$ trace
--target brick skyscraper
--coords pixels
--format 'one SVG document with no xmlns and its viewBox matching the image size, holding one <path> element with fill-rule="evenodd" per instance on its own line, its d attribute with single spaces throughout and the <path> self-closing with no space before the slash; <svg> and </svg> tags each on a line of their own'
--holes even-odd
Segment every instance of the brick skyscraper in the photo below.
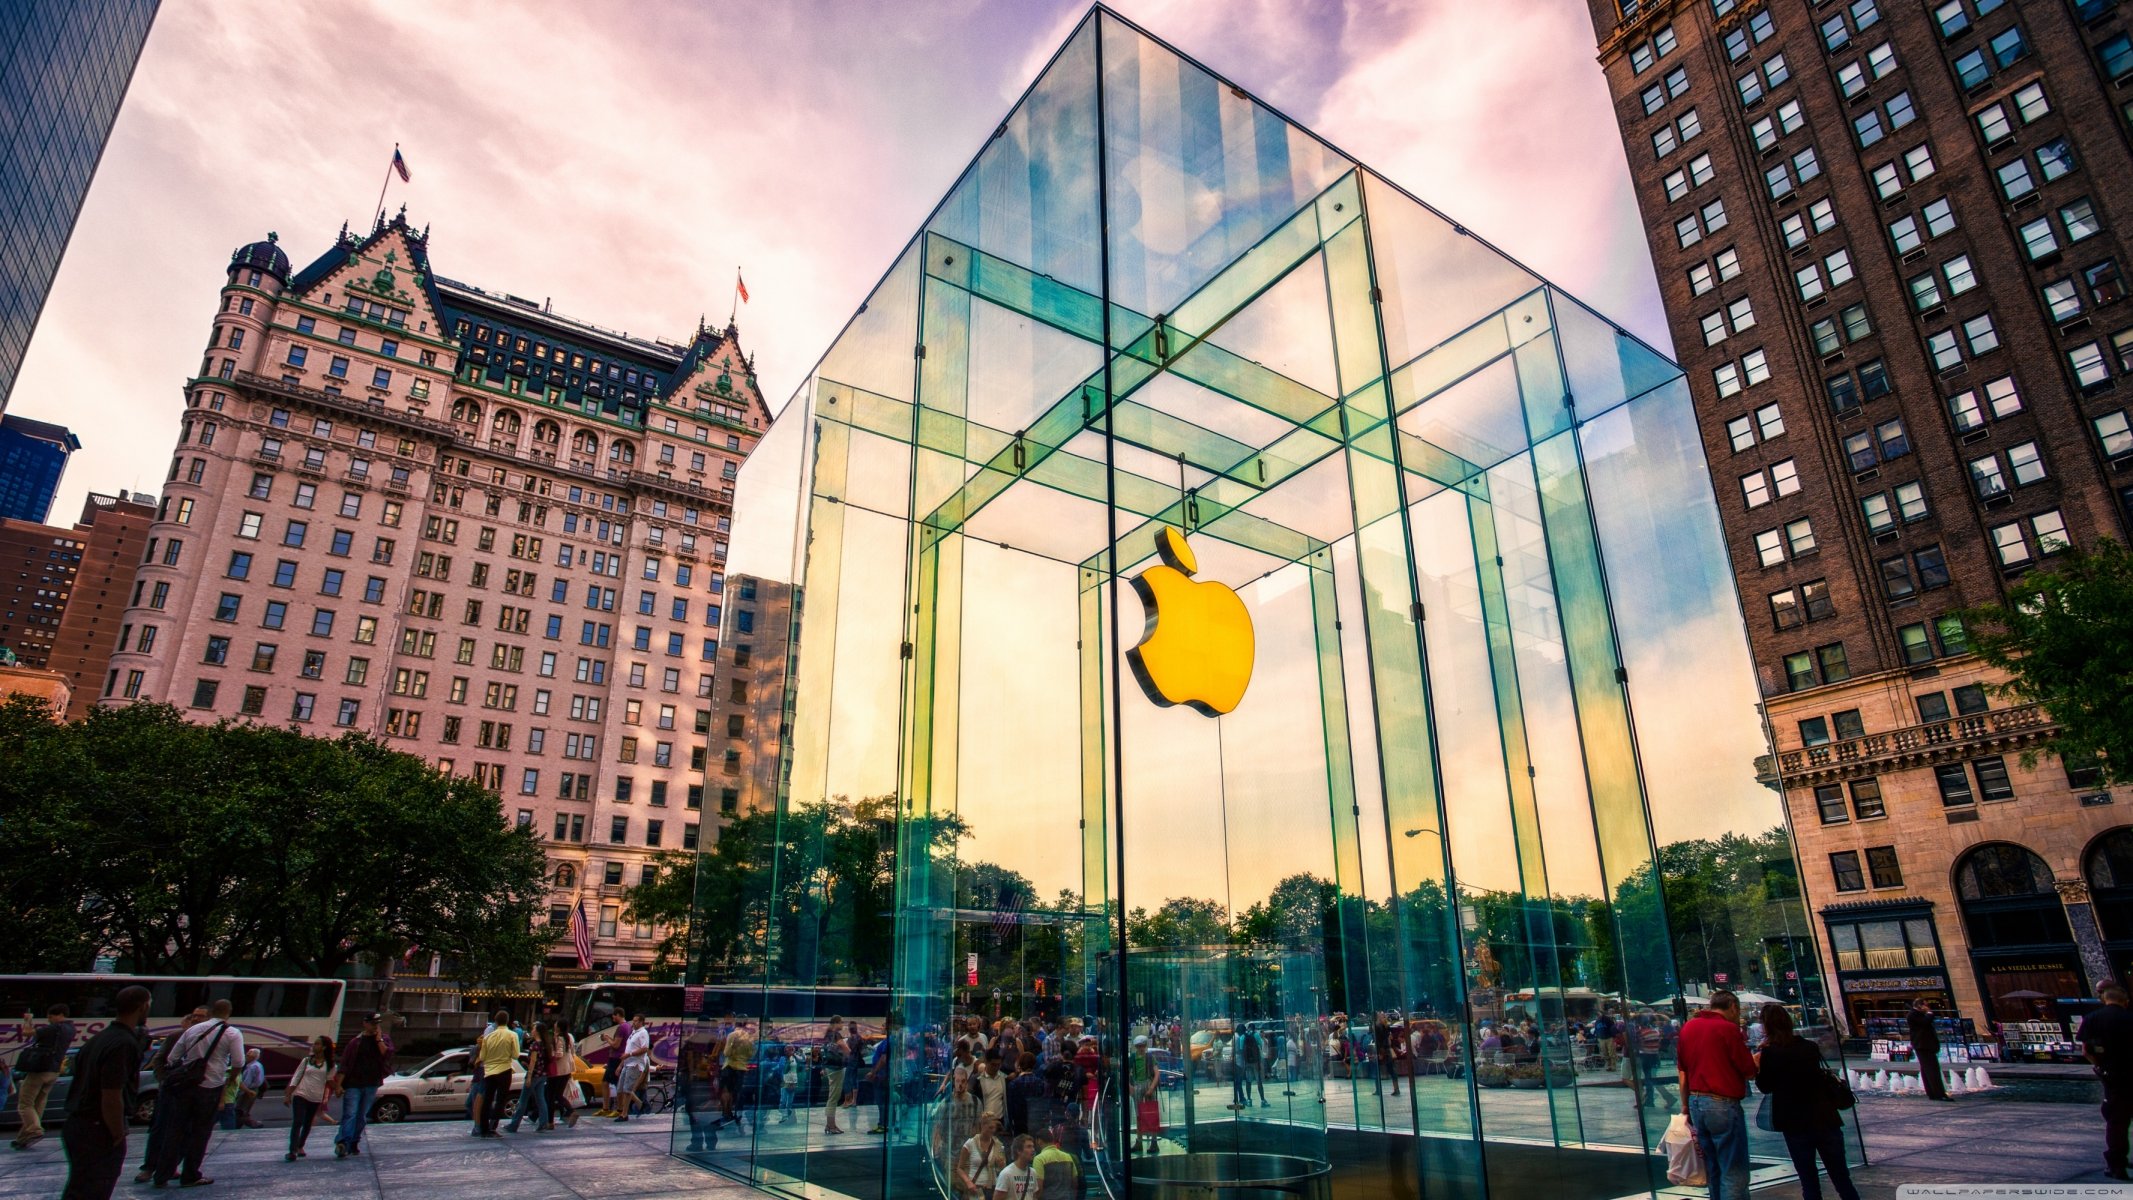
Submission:
<svg viewBox="0 0 2133 1200">
<path fill-rule="evenodd" d="M 2099 536 L 2125 540 L 2132 493 L 2133 305 L 2124 303 L 2125 233 L 2133 229 L 2132 52 L 2124 11 L 2109 0 L 2008 4 L 1993 0 L 1589 2 L 1678 352 L 1697 400 L 1809 897 L 1849 1025 L 1894 1015 L 1916 994 L 1979 1021 L 2036 1016 L 2019 992 L 2081 996 L 2133 965 L 2133 828 L 2082 764 L 2018 761 L 2050 729 L 2044 713 L 1990 696 L 1991 674 L 1970 654 L 1956 610 L 2001 599 L 2007 581 Z"/>
<path fill-rule="evenodd" d="M 653 931 L 618 927 L 620 897 L 654 853 L 716 836 L 704 827 L 705 735 L 715 692 L 734 475 L 771 420 L 735 329 L 700 329 L 686 345 L 632 337 L 553 314 L 544 305 L 432 275 L 428 239 L 398 216 L 361 238 L 347 233 L 299 272 L 271 237 L 234 253 L 198 374 L 191 382 L 163 503 L 140 570 L 141 596 L 103 686 L 105 701 L 169 700 L 202 721 L 233 717 L 294 724 L 323 735 L 358 729 L 483 781 L 503 794 L 505 811 L 546 838 L 553 862 L 550 919 L 560 924 L 581 900 L 595 928 L 595 969 L 642 970 L 652 956 Z M 551 967 L 578 966 L 565 938 Z"/>
</svg>

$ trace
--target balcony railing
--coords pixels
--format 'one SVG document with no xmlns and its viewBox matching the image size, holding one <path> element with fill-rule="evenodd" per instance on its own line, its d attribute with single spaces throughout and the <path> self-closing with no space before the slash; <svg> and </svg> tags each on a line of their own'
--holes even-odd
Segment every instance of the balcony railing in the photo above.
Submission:
<svg viewBox="0 0 2133 1200">
<path fill-rule="evenodd" d="M 1805 783 L 1923 763 L 2042 740 L 2054 725 L 2040 705 L 2030 704 L 1955 717 L 1779 753 L 1780 770 L 1789 784 Z"/>
<path fill-rule="evenodd" d="M 235 383 L 271 397 L 283 397 L 366 418 L 383 420 L 400 426 L 434 434 L 450 435 L 456 431 L 453 425 L 408 412 L 388 409 L 381 401 L 328 393 L 320 390 L 264 377 L 251 372 L 237 372 Z"/>
</svg>

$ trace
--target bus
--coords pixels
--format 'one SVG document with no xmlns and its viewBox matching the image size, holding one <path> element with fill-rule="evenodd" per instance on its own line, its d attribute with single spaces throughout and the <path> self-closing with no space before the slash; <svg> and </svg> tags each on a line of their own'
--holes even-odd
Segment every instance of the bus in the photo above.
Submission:
<svg viewBox="0 0 2133 1200">
<path fill-rule="evenodd" d="M 77 1028 L 77 1047 L 102 1030 L 115 1014 L 115 999 L 120 989 L 137 984 L 150 990 L 151 1002 L 145 1031 L 158 1038 L 177 1031 L 185 1014 L 223 998 L 232 1001 L 231 1025 L 241 1031 L 247 1048 L 258 1047 L 270 1080 L 285 1081 L 317 1036 L 339 1037 L 345 983 L 337 979 L 270 977 L 79 974 L 0 975 L 0 1064 L 10 1071 L 27 1041 L 20 1022 L 26 1012 L 41 1024 L 52 1005 L 64 1004 Z"/>
<path fill-rule="evenodd" d="M 869 1038 L 880 1037 L 890 1006 L 890 992 L 884 988 L 846 987 L 788 988 L 741 984 L 701 985 L 608 982 L 581 984 L 566 991 L 562 1019 L 578 1041 L 578 1054 L 592 1064 L 603 1064 L 617 1048 L 610 1045 L 618 1006 L 650 1022 L 654 1068 L 675 1068 L 687 1030 L 696 1020 L 738 1016 L 759 1024 L 758 1044 L 775 1041 L 808 1042 L 820 1037 L 831 1016 L 839 1016 Z"/>
</svg>

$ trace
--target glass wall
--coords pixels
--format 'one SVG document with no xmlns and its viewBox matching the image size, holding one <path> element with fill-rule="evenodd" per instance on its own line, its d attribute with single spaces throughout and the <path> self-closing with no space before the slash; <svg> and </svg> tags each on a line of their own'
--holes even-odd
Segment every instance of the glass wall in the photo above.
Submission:
<svg viewBox="0 0 2133 1200">
<path fill-rule="evenodd" d="M 700 988 L 676 1154 L 791 1194 L 935 1198 L 985 1183 L 993 1121 L 1091 1194 L 1153 1196 L 1212 1181 L 1322 1197 L 1422 1188 L 1437 1196 L 1640 1196 L 1666 1185 L 1656 1143 L 1678 1106 L 1673 1034 L 1712 986 L 1770 994 L 1811 1026 L 1828 1024 L 1777 797 L 1754 780 L 1763 743 L 1740 618 L 1686 385 L 1673 365 L 1426 206 L 1110 12 L 1085 20 L 833 345 L 784 419 L 808 421 L 787 786 L 775 812 L 741 822 L 753 869 L 702 872 L 698 922 L 719 930 L 694 977 L 757 989 Z M 1756 1142 L 1758 1171 L 1786 1173 L 1780 1146 Z"/>
</svg>

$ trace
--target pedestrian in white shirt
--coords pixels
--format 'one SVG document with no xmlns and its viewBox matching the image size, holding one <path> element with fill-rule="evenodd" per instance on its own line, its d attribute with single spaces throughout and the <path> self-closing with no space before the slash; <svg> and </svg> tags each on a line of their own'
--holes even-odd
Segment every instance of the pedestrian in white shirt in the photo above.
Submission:
<svg viewBox="0 0 2133 1200">
<path fill-rule="evenodd" d="M 650 1068 L 651 1056 L 651 1041 L 648 1021 L 640 1021 L 633 1029 L 624 1047 L 621 1067 L 618 1076 L 617 1090 L 623 1096 L 618 1121 L 627 1121 L 635 1110 L 643 1106 L 642 1089 Z"/>
<path fill-rule="evenodd" d="M 222 998 L 211 1005 L 209 1018 L 182 1034 L 168 1056 L 164 1092 L 157 1102 L 174 1105 L 174 1121 L 153 1177 L 156 1186 L 164 1186 L 174 1173 L 182 1186 L 203 1186 L 213 1182 L 200 1173 L 224 1089 L 231 1073 L 240 1070 L 246 1054 L 242 1032 L 228 1023 L 233 1004 Z M 172 1086 L 171 1077 L 189 1074 L 196 1069 L 202 1073 L 193 1086 Z"/>
</svg>

